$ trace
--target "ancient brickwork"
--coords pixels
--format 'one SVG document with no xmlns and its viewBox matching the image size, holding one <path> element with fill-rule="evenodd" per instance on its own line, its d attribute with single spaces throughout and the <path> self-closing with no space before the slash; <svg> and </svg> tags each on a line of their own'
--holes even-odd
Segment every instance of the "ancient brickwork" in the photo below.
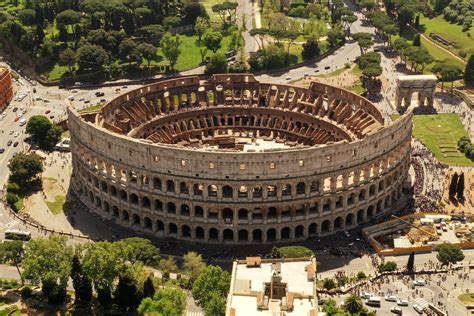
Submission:
<svg viewBox="0 0 474 316">
<path fill-rule="evenodd" d="M 13 97 L 13 88 L 12 83 L 11 72 L 9 68 L 5 67 L 0 67 L 0 113 L 4 111 L 4 110 L 8 105 L 12 99 Z"/>
</svg>

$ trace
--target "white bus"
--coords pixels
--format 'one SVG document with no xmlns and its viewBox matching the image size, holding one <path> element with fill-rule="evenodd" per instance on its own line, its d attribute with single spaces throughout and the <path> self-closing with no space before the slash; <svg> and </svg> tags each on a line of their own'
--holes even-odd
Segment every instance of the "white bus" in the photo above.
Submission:
<svg viewBox="0 0 474 316">
<path fill-rule="evenodd" d="M 380 307 L 381 303 L 381 298 L 377 296 L 373 296 L 368 299 L 366 299 L 365 304 L 371 306 L 376 307 Z"/>
<path fill-rule="evenodd" d="M 27 241 L 31 239 L 31 232 L 18 230 L 12 229 L 7 229 L 5 232 L 5 239 L 16 240 L 20 240 Z"/>
</svg>

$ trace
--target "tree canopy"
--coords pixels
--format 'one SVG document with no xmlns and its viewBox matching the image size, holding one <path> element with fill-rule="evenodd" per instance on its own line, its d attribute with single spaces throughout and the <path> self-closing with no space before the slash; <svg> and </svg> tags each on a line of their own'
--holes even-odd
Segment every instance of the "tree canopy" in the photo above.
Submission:
<svg viewBox="0 0 474 316">
<path fill-rule="evenodd" d="M 186 295 L 181 289 L 172 287 L 167 287 L 169 288 L 160 289 L 156 292 L 153 298 L 146 298 L 142 300 L 138 308 L 138 313 L 141 315 L 148 315 L 152 316 L 165 315 L 182 315 L 186 308 Z"/>
<path fill-rule="evenodd" d="M 43 166 L 41 157 L 35 153 L 31 153 L 27 154 L 23 153 L 20 153 L 13 157 L 10 161 L 9 167 L 11 175 L 10 176 L 10 180 L 23 186 L 27 185 L 32 181 L 36 179 L 43 171 Z"/>
<path fill-rule="evenodd" d="M 230 282 L 230 276 L 228 272 L 224 271 L 218 266 L 211 266 L 206 267 L 202 273 L 197 278 L 193 285 L 192 294 L 197 304 L 205 308 L 209 302 L 211 302 L 213 295 L 217 295 L 222 297 L 226 296 L 229 290 Z"/>
<path fill-rule="evenodd" d="M 445 244 L 441 244 L 436 247 L 437 255 L 437 259 L 444 265 L 446 265 L 450 263 L 454 264 L 460 261 L 464 260 L 465 257 L 461 248 L 457 245 L 456 244 L 444 243 Z"/>
</svg>

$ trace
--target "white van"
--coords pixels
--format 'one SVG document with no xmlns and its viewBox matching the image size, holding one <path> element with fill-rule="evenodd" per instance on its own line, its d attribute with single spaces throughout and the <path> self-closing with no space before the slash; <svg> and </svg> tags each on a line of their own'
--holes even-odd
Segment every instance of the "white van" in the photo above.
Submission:
<svg viewBox="0 0 474 316">
<path fill-rule="evenodd" d="M 26 118 L 22 118 L 19 122 L 20 127 L 21 126 L 25 125 L 27 121 L 26 122 Z"/>
</svg>

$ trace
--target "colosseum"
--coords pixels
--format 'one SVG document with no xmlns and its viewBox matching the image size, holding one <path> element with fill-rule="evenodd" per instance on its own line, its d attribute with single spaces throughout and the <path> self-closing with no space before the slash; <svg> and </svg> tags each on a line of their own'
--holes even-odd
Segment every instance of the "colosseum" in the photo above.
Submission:
<svg viewBox="0 0 474 316">
<path fill-rule="evenodd" d="M 409 167 L 412 112 L 407 113 L 394 122 L 386 123 L 380 111 L 368 100 L 347 90 L 314 82 L 307 88 L 283 84 L 277 85 L 257 81 L 252 75 L 224 74 L 210 77 L 194 76 L 173 78 L 145 86 L 121 95 L 109 102 L 98 112 L 81 115 L 69 106 L 68 112 L 73 166 L 72 188 L 94 213 L 130 229 L 158 236 L 193 241 L 242 244 L 280 242 L 304 239 L 354 227 L 384 214 L 388 214 L 401 197 L 402 185 L 406 179 Z"/>
</svg>

